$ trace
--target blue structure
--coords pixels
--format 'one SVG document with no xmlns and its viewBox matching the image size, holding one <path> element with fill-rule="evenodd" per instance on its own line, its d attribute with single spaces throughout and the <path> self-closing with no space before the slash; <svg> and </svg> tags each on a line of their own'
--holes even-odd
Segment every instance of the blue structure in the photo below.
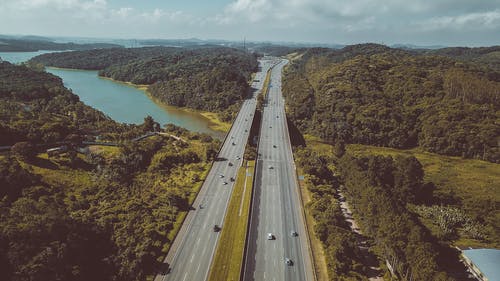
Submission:
<svg viewBox="0 0 500 281">
<path fill-rule="evenodd" d="M 463 258 L 470 270 L 475 276 L 478 280 L 487 281 L 500 281 L 500 250 L 496 249 L 470 249 L 468 250 L 463 250 L 462 253 Z"/>
</svg>

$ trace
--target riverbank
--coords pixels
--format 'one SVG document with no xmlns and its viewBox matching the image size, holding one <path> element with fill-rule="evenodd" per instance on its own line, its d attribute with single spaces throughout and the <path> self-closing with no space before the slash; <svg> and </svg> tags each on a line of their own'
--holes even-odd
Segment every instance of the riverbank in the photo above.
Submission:
<svg viewBox="0 0 500 281">
<path fill-rule="evenodd" d="M 160 106 L 165 108 L 170 111 L 172 110 L 181 111 L 191 114 L 196 114 L 205 119 L 210 123 L 208 127 L 212 130 L 217 131 L 224 133 L 228 132 L 231 127 L 231 123 L 225 122 L 220 119 L 215 112 L 203 111 L 185 107 L 179 107 L 166 104 L 161 101 L 153 96 L 151 94 L 148 89 L 149 85 L 145 84 L 135 84 L 130 82 L 126 82 L 113 79 L 108 77 L 98 76 L 99 78 L 109 80 L 118 83 L 133 87 L 144 92 L 153 102 Z"/>
<path fill-rule="evenodd" d="M 72 89 L 75 94 L 77 94 L 82 102 L 103 112 L 110 117 L 115 120 L 122 123 L 141 124 L 146 116 L 149 115 L 162 126 L 171 123 L 194 132 L 199 132 L 206 133 L 218 139 L 223 139 L 231 125 L 220 121 L 216 114 L 202 112 L 190 109 L 166 105 L 159 100 L 153 97 L 148 91 L 148 85 L 140 85 L 129 82 L 119 81 L 110 78 L 98 76 L 98 71 L 47 67 L 46 71 L 58 76 L 62 78 L 65 86 Z"/>
</svg>

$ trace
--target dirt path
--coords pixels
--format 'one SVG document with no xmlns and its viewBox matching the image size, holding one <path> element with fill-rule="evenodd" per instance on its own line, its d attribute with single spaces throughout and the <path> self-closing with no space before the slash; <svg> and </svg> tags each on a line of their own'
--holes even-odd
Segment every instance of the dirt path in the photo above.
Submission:
<svg viewBox="0 0 500 281">
<path fill-rule="evenodd" d="M 359 227 L 353 217 L 352 212 L 345 198 L 341 192 L 338 190 L 340 206 L 342 212 L 352 231 L 356 234 L 358 242 L 358 246 L 365 255 L 364 259 L 364 264 L 370 268 L 370 272 L 368 272 L 368 276 L 370 281 L 383 281 L 383 273 L 378 266 L 378 262 L 374 256 L 369 253 L 369 247 L 367 247 L 367 239 L 362 233 Z"/>
</svg>

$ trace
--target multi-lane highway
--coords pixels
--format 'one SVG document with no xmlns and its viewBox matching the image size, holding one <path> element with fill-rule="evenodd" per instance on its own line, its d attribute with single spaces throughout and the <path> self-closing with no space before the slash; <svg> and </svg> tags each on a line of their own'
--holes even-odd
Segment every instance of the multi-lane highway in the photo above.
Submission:
<svg viewBox="0 0 500 281">
<path fill-rule="evenodd" d="M 253 200 L 247 252 L 245 260 L 244 281 L 250 280 L 263 281 L 267 280 L 294 281 L 313 280 L 312 264 L 308 250 L 308 241 L 299 196 L 299 192 L 285 113 L 284 102 L 281 91 L 281 76 L 282 68 L 287 64 L 287 60 L 282 60 L 272 69 L 267 104 L 264 108 L 260 133 Z M 290 259 L 290 265 L 285 261 Z"/>
<path fill-rule="evenodd" d="M 224 228 L 223 222 L 226 210 L 232 191 L 234 183 L 230 178 L 235 178 L 238 170 L 242 163 L 243 154 L 256 108 L 256 94 L 262 88 L 266 73 L 271 66 L 272 60 L 259 60 L 260 70 L 256 75 L 252 87 L 256 89 L 253 94 L 253 98 L 245 100 L 221 149 L 218 156 L 221 160 L 214 162 L 213 166 L 205 180 L 198 195 L 193 204 L 194 209 L 188 213 L 186 218 L 165 260 L 170 269 L 156 276 L 155 281 L 173 280 L 178 281 L 201 281 L 207 279 L 209 269 L 220 233 L 214 231 L 214 225 Z"/>
</svg>

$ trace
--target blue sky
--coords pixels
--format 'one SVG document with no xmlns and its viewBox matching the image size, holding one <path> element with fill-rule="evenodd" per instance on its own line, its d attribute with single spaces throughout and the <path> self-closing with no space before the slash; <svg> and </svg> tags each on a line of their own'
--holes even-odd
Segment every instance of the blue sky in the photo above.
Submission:
<svg viewBox="0 0 500 281">
<path fill-rule="evenodd" d="M 50 36 L 68 36 L 118 38 L 190 38 L 240 40 L 244 37 L 253 41 L 274 41 L 336 43 L 346 44 L 372 42 L 389 44 L 404 43 L 423 45 L 474 46 L 500 45 L 500 0 L 294 0 L 120 0 L 0 0 L 0 34 L 16 34 Z"/>
</svg>

